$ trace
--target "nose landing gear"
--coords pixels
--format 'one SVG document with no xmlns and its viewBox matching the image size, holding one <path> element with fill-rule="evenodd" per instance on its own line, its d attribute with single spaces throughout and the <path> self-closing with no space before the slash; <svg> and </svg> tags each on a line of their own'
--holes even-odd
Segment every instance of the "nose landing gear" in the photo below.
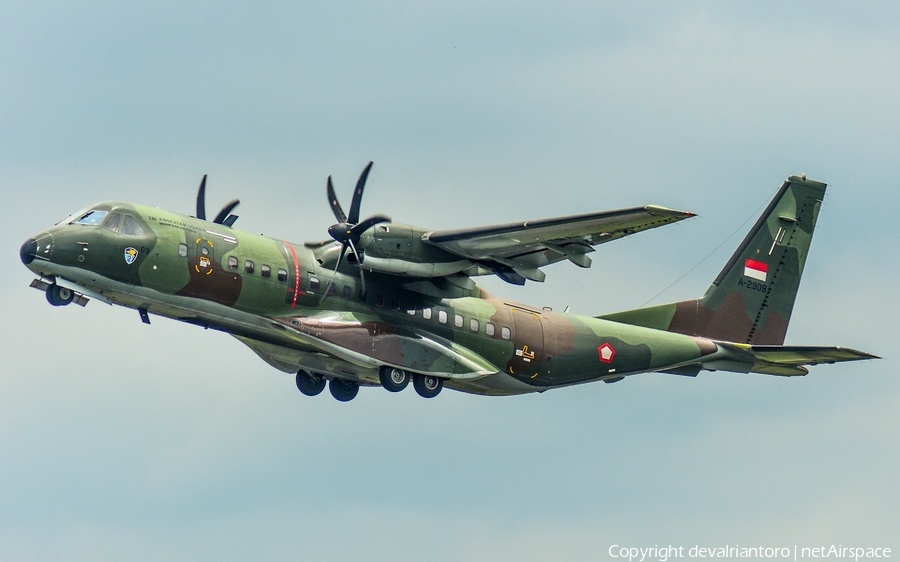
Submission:
<svg viewBox="0 0 900 562">
<path fill-rule="evenodd" d="M 60 286 L 54 283 L 47 287 L 46 293 L 46 297 L 49 303 L 54 306 L 65 306 L 73 302 L 75 295 L 74 291 L 66 287 Z"/>
</svg>

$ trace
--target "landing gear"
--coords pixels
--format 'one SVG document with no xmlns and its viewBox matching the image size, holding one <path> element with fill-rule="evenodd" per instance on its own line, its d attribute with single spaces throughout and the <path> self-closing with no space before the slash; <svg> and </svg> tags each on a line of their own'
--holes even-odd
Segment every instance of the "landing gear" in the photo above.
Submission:
<svg viewBox="0 0 900 562">
<path fill-rule="evenodd" d="M 359 390 L 359 386 L 357 383 L 337 378 L 330 380 L 329 389 L 333 397 L 339 401 L 344 402 L 350 401 L 357 396 Z"/>
<path fill-rule="evenodd" d="M 64 306 L 70 304 L 74 299 L 74 293 L 70 288 L 62 287 L 54 283 L 49 286 L 46 290 L 46 297 L 49 303 L 54 306 Z"/>
<path fill-rule="evenodd" d="M 391 392 L 399 392 L 406 388 L 410 380 L 410 374 L 406 371 L 399 369 L 386 366 L 382 366 L 379 373 L 379 378 L 382 385 L 385 389 Z"/>
<path fill-rule="evenodd" d="M 296 381 L 297 386 L 301 393 L 307 396 L 315 396 L 321 393 L 324 389 L 326 385 L 326 381 L 324 377 L 312 374 L 303 370 L 297 372 Z"/>
<path fill-rule="evenodd" d="M 416 391 L 419 395 L 425 398 L 432 398 L 438 395 L 441 391 L 443 387 L 443 379 L 430 375 L 424 375 L 416 374 L 413 378 L 413 384 Z"/>
</svg>

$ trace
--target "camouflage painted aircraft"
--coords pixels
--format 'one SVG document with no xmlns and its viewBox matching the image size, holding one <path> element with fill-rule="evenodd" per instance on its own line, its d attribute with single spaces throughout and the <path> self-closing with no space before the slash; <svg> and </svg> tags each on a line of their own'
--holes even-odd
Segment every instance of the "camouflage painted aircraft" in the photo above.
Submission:
<svg viewBox="0 0 900 562">
<path fill-rule="evenodd" d="M 212 221 L 206 220 L 204 175 L 194 218 L 131 203 L 107 202 L 88 207 L 24 243 L 20 258 L 39 278 L 31 282 L 55 306 L 98 300 L 135 309 L 146 324 L 154 314 L 230 333 L 275 368 L 294 375 L 301 393 L 316 396 L 327 386 L 338 401 L 353 400 L 362 384 L 399 392 L 411 382 L 420 396 L 435 397 L 443 387 L 482 395 L 513 395 L 596 381 L 613 382 L 646 371 L 695 377 L 701 370 L 793 376 L 807 374 L 806 365 L 876 358 L 871 354 L 840 347 L 783 346 L 787 329 L 826 185 L 804 177 L 790 176 L 702 298 L 588 318 L 529 306 L 486 294 L 471 278 L 492 273 L 512 284 L 544 280 L 543 266 L 566 260 L 586 269 L 596 245 L 688 218 L 692 213 L 651 206 L 457 230 L 435 231 L 393 222 L 381 214 L 359 221 L 360 205 L 371 162 L 359 178 L 348 215 L 344 213 L 328 177 L 327 196 L 337 223 L 328 229 L 333 240 L 301 245 L 234 230 L 236 200 L 228 204 Z"/>
</svg>

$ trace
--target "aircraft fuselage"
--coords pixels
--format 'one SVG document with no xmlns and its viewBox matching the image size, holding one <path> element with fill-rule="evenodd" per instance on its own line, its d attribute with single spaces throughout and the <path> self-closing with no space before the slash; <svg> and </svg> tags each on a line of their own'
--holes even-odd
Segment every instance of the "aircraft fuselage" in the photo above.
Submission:
<svg viewBox="0 0 900 562">
<path fill-rule="evenodd" d="M 522 305 L 487 294 L 475 285 L 459 287 L 443 279 L 399 279 L 395 276 L 367 273 L 363 291 L 358 265 L 346 260 L 333 272 L 341 245 L 334 243 L 298 245 L 183 215 L 129 203 L 108 202 L 89 207 L 99 216 L 84 223 L 62 223 L 39 234 L 22 246 L 22 257 L 28 268 L 50 283 L 59 283 L 91 298 L 232 333 L 273 366 L 286 372 L 310 371 L 367 385 L 379 385 L 379 370 L 388 367 L 437 376 L 450 388 L 478 394 L 518 394 L 597 380 L 614 380 L 639 372 L 674 369 L 716 352 L 717 346 L 712 340 Z"/>
</svg>

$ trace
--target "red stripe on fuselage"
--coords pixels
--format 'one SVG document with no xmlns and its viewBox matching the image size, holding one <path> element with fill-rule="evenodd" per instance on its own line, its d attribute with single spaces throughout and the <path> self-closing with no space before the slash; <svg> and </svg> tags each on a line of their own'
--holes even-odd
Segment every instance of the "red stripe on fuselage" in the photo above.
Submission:
<svg viewBox="0 0 900 562">
<path fill-rule="evenodd" d="M 295 267 L 295 284 L 293 300 L 291 306 L 293 308 L 295 308 L 300 290 L 299 291 L 300 283 L 300 271 L 298 258 L 295 251 L 290 243 L 283 241 L 283 242 L 290 251 L 291 255 L 292 255 Z"/>
</svg>

